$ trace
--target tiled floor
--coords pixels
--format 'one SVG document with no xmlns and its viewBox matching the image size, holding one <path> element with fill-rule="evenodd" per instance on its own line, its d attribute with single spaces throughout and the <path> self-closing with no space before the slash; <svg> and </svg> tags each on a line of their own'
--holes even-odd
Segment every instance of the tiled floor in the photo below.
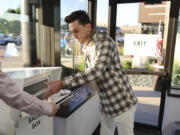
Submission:
<svg viewBox="0 0 180 135">
<path fill-rule="evenodd" d="M 140 89 L 138 90 L 134 90 L 134 91 L 137 96 L 139 101 L 138 104 L 135 117 L 135 121 L 138 122 L 146 124 L 148 124 L 152 125 L 157 126 L 158 121 L 159 109 L 160 103 L 160 99 L 161 93 L 158 91 L 153 90 L 149 89 L 143 90 L 145 89 Z M 135 135 L 160 135 L 160 134 L 156 132 L 151 130 L 151 131 L 147 129 L 143 129 L 137 128 L 135 127 L 134 131 Z M 99 133 L 100 125 L 96 130 L 93 135 L 99 135 Z M 115 135 L 118 135 L 117 131 L 116 130 Z"/>
<path fill-rule="evenodd" d="M 134 90 L 135 93 L 138 98 L 138 103 L 135 116 L 135 122 L 142 123 L 146 124 L 151 125 L 157 126 L 158 125 L 158 121 L 160 105 L 161 93 L 159 91 L 144 89 L 140 89 L 138 90 Z"/>
</svg>

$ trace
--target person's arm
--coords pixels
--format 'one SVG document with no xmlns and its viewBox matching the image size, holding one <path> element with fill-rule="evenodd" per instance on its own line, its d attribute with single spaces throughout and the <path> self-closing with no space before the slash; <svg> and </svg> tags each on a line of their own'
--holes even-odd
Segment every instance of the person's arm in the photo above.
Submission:
<svg viewBox="0 0 180 135">
<path fill-rule="evenodd" d="M 104 73 L 105 70 L 108 65 L 109 62 L 113 52 L 113 45 L 114 45 L 112 40 L 107 38 L 105 40 L 101 41 L 98 42 L 96 46 L 95 51 L 96 55 L 93 67 L 88 68 L 85 70 L 74 75 L 63 78 L 62 81 L 63 88 L 76 87 L 74 86 L 82 85 L 86 83 L 88 83 L 93 80 L 95 80 L 101 78 Z"/>
<path fill-rule="evenodd" d="M 112 40 L 111 39 L 107 39 L 104 41 L 99 41 L 97 45 L 95 50 L 97 55 L 96 54 L 95 62 L 94 66 L 85 70 L 85 71 L 80 72 L 74 75 L 66 77 L 61 80 L 50 82 L 49 82 L 46 84 L 50 86 L 49 87 L 44 94 L 43 97 L 44 98 L 46 99 L 55 93 L 61 90 L 61 88 L 67 88 L 74 87 L 80 85 L 82 85 L 86 83 L 89 83 L 90 81 L 98 79 L 102 77 L 102 74 L 104 74 L 104 72 L 110 61 L 111 56 L 112 58 L 113 49 L 113 45 L 114 45 Z"/>
<path fill-rule="evenodd" d="M 55 104 L 56 103 L 47 103 L 36 98 L 36 97 L 29 94 L 23 91 L 24 90 L 19 90 L 14 82 L 9 78 L 7 74 L 3 73 L 0 69 L 0 99 L 1 99 L 8 105 L 12 107 L 20 110 L 30 114 L 37 115 L 46 115 L 51 116 L 55 114 L 58 108 Z"/>
</svg>

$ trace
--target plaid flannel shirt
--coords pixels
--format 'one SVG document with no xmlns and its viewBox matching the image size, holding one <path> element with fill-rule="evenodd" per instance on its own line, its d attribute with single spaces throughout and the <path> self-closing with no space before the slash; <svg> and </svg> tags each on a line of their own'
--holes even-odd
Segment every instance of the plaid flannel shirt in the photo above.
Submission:
<svg viewBox="0 0 180 135">
<path fill-rule="evenodd" d="M 122 68 L 117 48 L 113 40 L 109 37 L 103 34 L 97 34 L 97 33 L 93 35 L 91 42 L 87 45 L 85 47 L 85 54 L 90 67 L 89 67 L 83 71 L 71 76 L 66 77 L 62 79 L 63 85 L 64 88 L 72 87 L 85 84 L 95 80 L 99 89 L 98 93 L 100 98 L 100 102 L 103 113 L 109 117 L 114 117 L 128 110 L 138 102 L 137 98 L 133 92 L 133 91 L 126 75 L 122 70 Z"/>
</svg>

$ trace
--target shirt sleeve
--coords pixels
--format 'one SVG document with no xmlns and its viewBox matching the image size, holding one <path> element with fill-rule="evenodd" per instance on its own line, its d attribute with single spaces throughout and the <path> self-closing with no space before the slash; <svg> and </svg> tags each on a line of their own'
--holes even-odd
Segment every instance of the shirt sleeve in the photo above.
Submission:
<svg viewBox="0 0 180 135">
<path fill-rule="evenodd" d="M 40 100 L 34 96 L 31 95 L 23 91 L 24 90 L 19 90 L 16 85 L 8 76 L 8 75 L 2 72 L 0 68 L 0 99 L 1 99 L 8 105 L 12 107 L 20 110 L 33 115 L 50 115 L 52 112 L 52 106 L 49 104 L 45 102 Z"/>
<path fill-rule="evenodd" d="M 76 87 L 74 86 L 82 85 L 86 83 L 89 83 L 90 81 L 98 79 L 102 77 L 103 73 L 107 67 L 109 62 L 112 55 L 113 44 L 112 40 L 108 39 L 104 39 L 106 40 L 100 41 L 96 44 L 95 52 L 96 54 L 94 64 L 92 67 L 88 68 L 85 70 L 74 75 L 63 78 L 62 77 L 63 88 Z"/>
</svg>

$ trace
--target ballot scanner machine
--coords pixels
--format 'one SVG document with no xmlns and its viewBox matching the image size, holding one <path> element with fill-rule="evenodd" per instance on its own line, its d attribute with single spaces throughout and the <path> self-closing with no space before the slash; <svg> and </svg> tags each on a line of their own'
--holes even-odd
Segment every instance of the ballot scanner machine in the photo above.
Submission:
<svg viewBox="0 0 180 135">
<path fill-rule="evenodd" d="M 1 109 L 0 114 L 0 135 L 24 135 L 25 132 L 28 135 L 86 135 L 91 135 L 92 133 L 98 125 L 100 121 L 99 116 L 99 104 L 98 106 L 99 100 L 97 94 L 92 94 L 89 89 L 87 85 L 81 86 L 69 89 L 70 90 L 64 89 L 60 91 L 60 92 L 51 96 L 49 100 L 55 101 L 60 108 L 57 113 L 55 117 L 39 116 L 35 116 L 29 115 L 7 106 L 4 102 L 0 100 L 0 105 Z M 47 87 L 44 83 L 46 81 L 50 81 L 59 80 L 61 75 L 61 67 L 46 67 L 44 68 L 31 68 L 9 69 L 2 70 L 10 76 L 20 89 L 25 91 L 41 99 L 43 93 Z"/>
<path fill-rule="evenodd" d="M 8 106 L 1 100 L 0 101 L 0 135 L 23 135 L 25 131 L 27 135 L 34 135 L 39 133 L 43 134 L 47 134 L 51 135 L 53 131 L 53 122 L 52 118 L 50 118 L 43 116 L 34 116 L 26 114 Z M 6 72 L 9 76 L 16 84 L 19 89 L 20 90 L 24 90 L 23 89 L 29 93 L 40 98 L 47 87 L 44 83 L 46 81 L 51 81 L 60 79 L 61 73 L 61 67 L 47 67 L 43 68 L 11 68 L 3 69 L 3 72 Z M 42 128 L 44 130 L 39 130 Z"/>
</svg>

